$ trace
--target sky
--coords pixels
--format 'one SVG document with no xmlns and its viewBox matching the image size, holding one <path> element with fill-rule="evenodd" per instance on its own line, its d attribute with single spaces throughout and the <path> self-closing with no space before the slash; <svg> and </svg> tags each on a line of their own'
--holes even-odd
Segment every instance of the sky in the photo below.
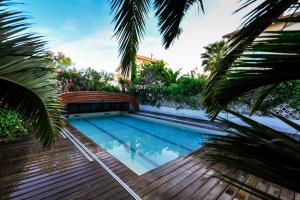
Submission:
<svg viewBox="0 0 300 200">
<path fill-rule="evenodd" d="M 120 59 L 118 56 L 118 42 L 113 36 L 114 23 L 111 23 L 113 16 L 110 12 L 110 0 L 17 0 L 23 4 L 16 8 L 23 11 L 30 17 L 29 22 L 32 23 L 31 30 L 40 34 L 48 41 L 48 49 L 55 52 L 61 52 L 70 57 L 75 64 L 75 68 L 84 68 L 91 67 L 97 70 L 104 70 L 108 72 L 114 72 L 119 63 Z M 205 14 L 196 6 L 191 9 L 185 17 L 182 23 L 183 32 L 170 48 L 167 50 L 162 47 L 161 37 L 159 34 L 156 20 L 153 12 L 149 12 L 149 18 L 146 25 L 146 32 L 139 49 L 138 54 L 151 57 L 151 53 L 156 59 L 162 59 L 167 62 L 169 67 L 176 69 L 182 68 L 182 72 L 186 73 L 197 67 L 200 72 L 202 71 L 201 62 L 201 53 L 203 53 L 203 47 L 212 42 L 220 40 L 222 36 L 237 29 L 240 24 L 243 13 L 233 15 L 232 13 L 238 6 L 238 0 L 204 0 Z"/>
</svg>

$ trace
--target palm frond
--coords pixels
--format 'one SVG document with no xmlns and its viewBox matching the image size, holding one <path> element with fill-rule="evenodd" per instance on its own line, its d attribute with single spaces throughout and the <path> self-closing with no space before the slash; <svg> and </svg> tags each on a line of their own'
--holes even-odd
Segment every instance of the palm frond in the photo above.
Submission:
<svg viewBox="0 0 300 200">
<path fill-rule="evenodd" d="M 300 33 L 299 31 L 274 31 L 270 32 L 266 32 L 250 45 L 245 48 L 245 52 L 234 62 L 234 66 L 227 71 L 223 79 L 219 80 L 214 86 L 213 93 L 213 101 L 217 103 L 220 107 L 225 107 L 232 101 L 243 94 L 251 90 L 264 86 L 281 83 L 281 82 L 300 79 L 300 72 L 298 68 L 300 61 L 300 53 L 299 49 Z"/>
<path fill-rule="evenodd" d="M 206 156 L 210 159 L 219 162 L 228 166 L 233 167 L 277 184 L 299 192 L 300 190 L 300 183 L 299 179 L 300 171 L 300 142 L 286 134 L 275 130 L 241 115 L 240 114 L 228 111 L 242 120 L 247 126 L 243 126 L 227 120 L 223 118 L 218 118 L 219 121 L 236 130 L 236 132 L 226 136 L 212 135 L 208 135 L 208 141 L 205 145 L 208 151 L 207 151 Z M 289 120 L 288 124 L 294 123 Z M 236 180 L 229 180 L 234 182 Z"/>
<path fill-rule="evenodd" d="M 28 24 L 23 21 L 27 18 L 21 16 L 19 12 L 10 11 L 2 8 L 0 11 L 0 72 L 0 105 L 18 111 L 22 116 L 33 124 L 34 135 L 42 141 L 45 147 L 49 147 L 53 144 L 63 125 L 63 119 L 61 115 L 61 106 L 57 100 L 57 95 L 56 90 L 53 86 L 54 84 L 52 72 L 48 66 L 48 62 L 44 57 L 44 46 L 45 42 L 38 36 L 24 32 L 28 29 Z M 0 7 L 12 5 L 10 1 L 0 0 Z"/>
<path fill-rule="evenodd" d="M 252 107 L 250 113 L 251 115 L 255 113 L 255 112 L 260 106 L 265 99 L 278 85 L 279 84 L 274 84 L 270 85 L 264 86 L 258 89 L 255 96 Z"/>
<path fill-rule="evenodd" d="M 150 0 L 111 0 L 111 9 L 115 16 L 114 17 L 113 21 L 115 24 L 114 32 L 115 31 L 114 37 L 115 35 L 119 42 L 119 54 L 121 57 L 121 63 L 122 71 L 123 75 L 129 75 L 131 68 L 135 61 L 135 59 L 139 46 L 140 39 L 144 36 L 145 28 L 145 20 L 147 19 L 148 11 L 150 7 Z"/>
<path fill-rule="evenodd" d="M 299 45 L 299 35 L 298 31 L 279 31 L 269 32 L 260 36 L 259 35 L 289 8 L 298 2 L 297 0 L 279 0 L 271 1 L 265 0 L 249 13 L 245 17 L 241 30 L 236 33 L 231 40 L 228 53 L 215 70 L 211 73 L 210 79 L 203 92 L 203 106 L 206 107 L 208 112 L 214 116 L 231 101 L 242 94 L 250 90 L 263 86 L 280 82 L 280 81 L 297 79 L 298 73 L 294 74 L 289 72 L 294 71 L 299 61 L 297 57 L 299 52 L 296 45 Z M 246 7 L 257 1 L 248 0 L 244 0 L 240 10 Z M 278 74 L 282 71 L 284 66 L 286 73 L 282 76 Z M 237 84 L 242 79 L 244 79 L 243 83 Z M 271 76 L 274 78 L 271 82 Z M 230 89 L 231 93 L 227 93 Z"/>
<path fill-rule="evenodd" d="M 212 72 L 220 63 L 225 56 L 227 52 L 228 48 L 228 44 L 223 40 L 222 40 L 209 44 L 209 45 L 204 47 L 205 51 L 205 52 L 201 54 L 202 62 L 202 67 L 204 67 L 204 72 L 208 72 L 206 71 Z"/>
<path fill-rule="evenodd" d="M 156 10 L 156 15 L 158 18 L 159 22 L 160 32 L 163 36 L 163 45 L 167 48 L 171 47 L 170 46 L 176 38 L 178 38 L 182 31 L 181 27 L 180 26 L 183 19 L 188 10 L 196 3 L 201 6 L 202 11 L 204 12 L 203 0 L 182 0 L 178 1 L 170 0 L 155 0 L 154 2 L 154 6 Z"/>
</svg>

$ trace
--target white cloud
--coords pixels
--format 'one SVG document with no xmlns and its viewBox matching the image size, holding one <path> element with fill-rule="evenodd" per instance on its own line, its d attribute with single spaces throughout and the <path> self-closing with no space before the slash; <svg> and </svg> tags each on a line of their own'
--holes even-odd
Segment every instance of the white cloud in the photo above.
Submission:
<svg viewBox="0 0 300 200">
<path fill-rule="evenodd" d="M 139 53 L 148 55 L 153 54 L 155 58 L 163 59 L 172 67 L 176 69 L 183 68 L 183 72 L 187 72 L 196 67 L 201 68 L 201 54 L 203 51 L 203 47 L 212 42 L 219 40 L 227 33 L 234 31 L 240 23 L 241 15 L 233 15 L 231 14 L 237 6 L 236 1 L 230 0 L 219 0 L 210 8 L 204 16 L 200 10 L 199 14 L 197 8 L 193 8 L 183 21 L 183 32 L 170 49 L 166 50 L 161 47 L 161 42 L 160 38 L 155 40 L 151 37 L 145 39 Z"/>
<path fill-rule="evenodd" d="M 118 65 L 119 61 L 118 56 L 118 50 L 116 41 L 112 37 L 113 33 L 111 29 L 111 31 L 102 30 L 96 32 L 81 39 L 66 42 L 62 40 L 58 40 L 54 38 L 50 38 L 50 45 L 51 49 L 55 52 L 62 52 L 66 55 L 70 57 L 75 64 L 75 67 L 80 68 L 84 68 L 91 67 L 98 70 L 104 70 L 109 72 L 113 72 Z"/>
<path fill-rule="evenodd" d="M 203 47 L 210 43 L 221 39 L 222 35 L 235 30 L 240 23 L 241 15 L 233 15 L 231 14 L 237 6 L 236 0 L 218 0 L 213 3 L 207 11 L 207 13 L 203 16 L 202 12 L 197 10 L 199 8 L 193 8 L 185 18 L 183 22 L 183 32 L 178 40 L 166 51 L 162 46 L 161 41 L 161 37 L 154 37 L 156 31 L 150 30 L 148 31 L 154 35 L 147 35 L 140 46 L 139 54 L 149 56 L 153 53 L 155 58 L 165 60 L 173 69 L 183 68 L 184 73 L 189 71 L 196 67 L 201 68 L 201 60 L 200 56 L 203 51 Z M 61 35 L 63 29 L 53 30 L 40 28 L 36 31 L 48 35 L 50 42 L 50 47 L 56 52 L 62 52 L 71 58 L 75 63 L 77 68 L 92 67 L 98 70 L 102 69 L 113 73 L 119 63 L 117 42 L 112 37 L 114 28 L 110 27 L 110 29 L 100 29 L 89 35 L 70 41 L 65 39 L 69 36 Z M 72 21 L 65 21 L 66 29 L 74 29 Z"/>
</svg>

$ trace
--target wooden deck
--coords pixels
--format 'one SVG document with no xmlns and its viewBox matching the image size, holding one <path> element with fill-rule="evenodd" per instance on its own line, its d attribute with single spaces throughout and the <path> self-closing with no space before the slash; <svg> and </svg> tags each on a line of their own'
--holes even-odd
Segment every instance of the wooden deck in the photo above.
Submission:
<svg viewBox="0 0 300 200">
<path fill-rule="evenodd" d="M 122 187 L 95 161 L 90 162 L 83 155 L 68 139 L 60 138 L 52 150 L 43 150 L 39 142 L 30 138 L 11 144 L 0 144 L 0 199 L 87 199 L 133 199 L 126 190 Z"/>
<path fill-rule="evenodd" d="M 44 151 L 38 141 L 29 139 L 11 144 L 0 144 L 0 199 L 115 199 L 132 199 L 128 192 L 123 189 L 96 161 L 90 162 L 75 147 L 68 139 L 59 138 L 53 149 Z M 239 177 L 239 181 L 243 181 L 280 199 L 287 200 L 300 200 L 300 194 L 291 191 L 266 181 L 233 169 L 229 169 L 217 164 L 210 163 L 197 156 L 190 154 L 165 164 L 140 176 L 136 174 L 100 147 L 94 143 L 77 130 L 69 125 L 66 126 L 72 133 L 94 153 L 116 174 L 125 182 L 143 199 L 176 199 L 181 200 L 186 199 L 225 200 L 257 200 L 258 198 L 223 181 L 213 177 L 217 170 L 225 172 L 232 176 Z"/>
<path fill-rule="evenodd" d="M 294 192 L 287 189 L 258 178 L 233 169 L 228 169 L 217 164 L 212 164 L 195 155 L 191 154 L 177 159 L 163 165 L 140 176 L 136 174 L 100 147 L 95 144 L 76 129 L 69 125 L 68 124 L 68 129 L 83 143 L 90 149 L 125 182 L 143 199 L 147 199 L 151 200 L 156 199 L 174 199 L 178 200 L 189 199 L 217 200 L 256 200 L 261 199 L 235 187 L 219 179 L 213 177 L 217 170 L 221 170 L 232 176 L 239 177 L 239 180 L 247 183 L 263 191 L 266 191 L 276 198 L 286 200 L 300 200 L 300 194 Z"/>
</svg>

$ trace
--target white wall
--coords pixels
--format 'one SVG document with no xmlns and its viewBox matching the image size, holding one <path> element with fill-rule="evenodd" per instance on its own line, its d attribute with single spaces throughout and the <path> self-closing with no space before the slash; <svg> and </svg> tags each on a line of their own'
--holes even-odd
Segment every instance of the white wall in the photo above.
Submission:
<svg viewBox="0 0 300 200">
<path fill-rule="evenodd" d="M 184 117 L 192 118 L 196 119 L 209 120 L 209 118 L 207 114 L 202 110 L 179 109 L 167 107 L 159 107 L 147 105 L 140 105 L 140 110 L 143 111 L 153 112 L 158 113 L 167 114 Z M 251 116 L 251 120 L 252 119 L 265 125 L 277 130 L 291 133 L 300 135 L 300 132 L 298 132 L 293 128 L 289 126 L 280 120 L 276 118 L 261 116 Z M 237 122 L 235 123 L 246 125 L 240 119 L 235 117 L 235 116 L 225 113 L 220 113 L 219 116 L 222 117 L 229 119 L 230 121 Z M 291 120 L 298 124 L 300 124 L 300 120 Z"/>
</svg>

